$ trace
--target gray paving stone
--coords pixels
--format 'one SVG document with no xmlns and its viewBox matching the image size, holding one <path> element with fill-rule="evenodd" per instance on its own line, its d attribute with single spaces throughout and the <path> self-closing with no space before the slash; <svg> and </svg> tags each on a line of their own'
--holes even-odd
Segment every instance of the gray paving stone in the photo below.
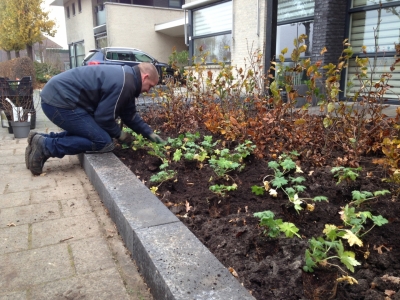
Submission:
<svg viewBox="0 0 400 300">
<path fill-rule="evenodd" d="M 0 292 L 0 300 L 26 300 L 27 298 L 26 291 L 22 291 L 20 292 L 12 292 L 4 294 L 2 295 Z"/>
<path fill-rule="evenodd" d="M 44 188 L 36 190 L 31 190 L 31 203 L 38 203 L 51 201 L 54 199 L 62 200 L 67 199 L 71 199 L 79 195 L 84 195 L 85 192 L 82 186 L 71 186 L 73 187 L 67 186 L 57 187 L 54 182 L 54 186 L 49 188 Z"/>
<path fill-rule="evenodd" d="M 65 279 L 34 287 L 31 291 L 31 300 L 56 299 L 69 299 L 102 300 L 111 299 L 120 300 L 129 299 L 122 281 L 117 271 L 113 268 L 81 276 L 75 276 L 71 278 Z"/>
<path fill-rule="evenodd" d="M 57 201 L 55 202 L 49 202 L 45 203 L 22 206 L 15 207 L 5 208 L 0 211 L 0 227 L 7 227 L 7 224 L 12 223 L 17 225 L 44 221 L 45 220 L 55 219 L 60 217 L 59 205 Z"/>
<path fill-rule="evenodd" d="M 44 179 L 40 176 L 31 176 L 30 171 L 26 169 L 25 165 L 24 163 L 24 167 L 29 177 L 24 177 L 19 179 L 18 181 L 14 180 L 9 180 L 8 179 L 6 192 L 11 193 L 29 190 L 39 190 L 45 188 L 52 187 L 50 186 L 55 186 L 55 181 L 52 179 Z"/>
<path fill-rule="evenodd" d="M 109 249 L 107 244 L 103 238 L 99 237 L 94 237 L 75 241 L 71 241 L 70 243 L 72 250 L 72 254 L 77 274 L 85 274 L 106 269 L 115 267 L 115 264 L 112 258 L 112 254 Z"/>
<path fill-rule="evenodd" d="M 20 289 L 27 288 L 31 286 L 67 277 L 74 275 L 74 271 L 72 267 L 66 243 L 52 246 L 25 251 L 0 255 L 0 268 L 1 272 L 0 291 L 5 292 L 11 291 L 14 289 Z"/>
<path fill-rule="evenodd" d="M 19 145 L 16 140 L 10 139 L 0 140 L 0 149 L 5 150 L 19 148 L 23 147 L 23 144 Z M 25 146 L 26 148 L 26 145 Z"/>
<path fill-rule="evenodd" d="M 91 215 L 82 215 L 66 218 L 58 219 L 42 222 L 32 224 L 32 246 L 33 248 L 60 243 L 60 240 L 71 238 L 69 241 L 96 236 L 101 236 L 96 218 Z M 57 228 L 57 230 L 53 229 Z"/>
<path fill-rule="evenodd" d="M 17 226 L 13 226 L 4 228 L 0 228 L 0 254 L 19 251 L 28 249 L 28 225 L 21 225 Z"/>
<path fill-rule="evenodd" d="M 7 165 L 11 163 L 12 164 L 24 164 L 24 156 L 20 155 L 21 156 L 11 155 L 9 156 L 7 156 L 7 160 L 2 160 L 0 161 L 0 165 Z"/>
<path fill-rule="evenodd" d="M 10 156 L 14 155 L 14 152 L 15 150 L 11 148 L 9 149 L 1 149 L 0 152 L 0 157 Z"/>
<path fill-rule="evenodd" d="M 26 166 L 23 162 L 23 164 L 21 163 L 17 163 L 19 164 L 13 164 L 7 165 L 8 167 L 8 171 L 12 173 L 15 172 L 22 171 L 26 171 L 27 169 L 26 170 Z M 30 176 L 32 176 L 29 173 L 27 174 Z"/>
<path fill-rule="evenodd" d="M 82 215 L 90 213 L 92 210 L 91 206 L 88 203 L 86 199 L 82 197 L 83 198 L 77 198 L 71 199 L 61 200 L 62 214 L 63 217 L 68 217 Z"/>
<path fill-rule="evenodd" d="M 30 192 L 28 191 L 22 191 L 24 192 L 19 192 L 3 194 L 0 198 L 0 209 L 10 207 L 20 206 L 24 205 L 28 205 L 30 202 Z"/>
</svg>

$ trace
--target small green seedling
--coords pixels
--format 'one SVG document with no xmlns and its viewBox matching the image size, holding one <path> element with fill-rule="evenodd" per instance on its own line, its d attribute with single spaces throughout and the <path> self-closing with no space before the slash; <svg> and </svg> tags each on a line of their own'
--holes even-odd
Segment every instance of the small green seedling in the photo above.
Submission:
<svg viewBox="0 0 400 300">
<path fill-rule="evenodd" d="M 328 201 L 328 198 L 324 196 L 319 196 L 312 198 L 307 198 L 299 196 L 299 193 L 304 192 L 306 188 L 302 183 L 306 180 L 303 176 L 292 177 L 287 175 L 290 171 L 295 171 L 295 173 L 303 173 L 299 166 L 298 167 L 291 157 L 297 157 L 299 154 L 295 151 L 293 151 L 288 154 L 282 154 L 277 161 L 271 161 L 267 164 L 274 171 L 274 175 L 268 175 L 263 178 L 264 187 L 273 197 L 277 197 L 277 189 L 282 190 L 288 197 L 289 201 L 293 204 L 296 211 L 298 212 L 303 209 L 302 205 L 306 204 L 307 209 L 311 211 L 314 210 L 314 205 L 308 203 L 310 200 L 314 202 L 319 201 Z M 268 176 L 274 177 L 271 181 L 265 181 Z M 274 188 L 270 188 L 270 183 Z"/>
<path fill-rule="evenodd" d="M 352 195 L 353 201 L 349 203 L 350 205 L 355 204 L 353 205 L 359 206 L 363 203 L 370 200 L 378 198 L 380 196 L 387 195 L 385 194 L 390 194 L 390 191 L 386 190 L 382 190 L 380 191 L 376 191 L 372 193 L 367 191 L 352 191 Z"/>
<path fill-rule="evenodd" d="M 300 230 L 292 223 L 288 222 L 283 222 L 282 219 L 274 219 L 275 216 L 273 212 L 268 210 L 268 211 L 254 213 L 254 216 L 260 218 L 260 222 L 259 225 L 266 227 L 263 233 L 273 238 L 279 237 L 280 233 L 284 233 L 286 237 L 292 238 L 295 235 L 300 238 L 300 236 L 297 232 Z"/>
<path fill-rule="evenodd" d="M 239 168 L 241 165 L 238 163 L 227 159 L 222 157 L 218 157 L 220 158 L 211 158 L 209 161 L 210 166 L 211 166 L 216 174 L 219 178 L 226 177 L 227 173 L 234 170 Z"/>
<path fill-rule="evenodd" d="M 219 196 L 224 197 L 226 196 L 227 192 L 232 191 L 237 189 L 237 184 L 233 184 L 229 186 L 225 185 L 213 185 L 208 188 L 211 190 L 211 191 Z"/>
<path fill-rule="evenodd" d="M 150 177 L 150 182 L 157 183 L 161 184 L 162 183 L 168 180 L 169 180 L 173 179 L 176 175 L 176 172 L 172 170 L 163 170 L 155 174 Z"/>
<path fill-rule="evenodd" d="M 350 246 L 357 246 L 362 247 L 363 245 L 361 238 L 376 226 L 381 226 L 388 223 L 388 220 L 379 215 L 380 216 L 374 216 L 368 211 L 364 211 L 356 212 L 354 207 L 346 205 L 339 214 L 345 226 L 340 226 L 340 227 L 330 224 L 325 224 L 325 228 L 323 231 L 326 237 L 320 237 L 309 239 L 309 249 L 306 250 L 305 255 L 305 266 L 303 266 L 303 270 L 307 272 L 313 272 L 315 267 L 330 265 L 339 268 L 342 272 L 347 273 L 338 264 L 327 262 L 337 258 L 349 271 L 354 272 L 354 267 L 360 265 L 360 262 L 355 259 L 355 253 L 351 251 L 345 251 L 343 241 L 347 241 Z M 342 278 L 352 284 L 357 282 L 353 277 L 345 276 Z M 373 223 L 372 227 L 367 230 L 364 230 L 364 226 L 370 219 Z"/>
<path fill-rule="evenodd" d="M 260 195 L 264 195 L 265 190 L 264 186 L 259 186 L 255 185 L 251 187 L 252 191 L 252 193 L 253 193 L 258 196 Z"/>
<path fill-rule="evenodd" d="M 338 180 L 337 184 L 339 184 L 343 181 L 345 180 L 348 183 L 352 182 L 350 181 L 355 181 L 359 175 L 359 173 L 357 173 L 363 169 L 361 167 L 355 168 L 339 166 L 337 167 L 333 167 L 330 172 L 335 174 L 334 177 L 337 178 L 338 178 Z"/>
</svg>

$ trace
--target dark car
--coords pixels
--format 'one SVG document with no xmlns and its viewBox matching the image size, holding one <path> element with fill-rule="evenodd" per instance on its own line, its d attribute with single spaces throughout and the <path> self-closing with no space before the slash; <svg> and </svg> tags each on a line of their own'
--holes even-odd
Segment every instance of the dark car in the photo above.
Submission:
<svg viewBox="0 0 400 300">
<path fill-rule="evenodd" d="M 125 65 L 134 66 L 142 62 L 149 62 L 155 65 L 160 75 L 160 79 L 159 84 L 165 84 L 169 80 L 174 79 L 174 71 L 168 64 L 160 62 L 148 54 L 140 50 L 135 48 L 113 47 L 105 47 L 105 48 L 90 50 L 84 59 L 82 63 L 83 66 L 94 65 L 106 64 L 119 65 Z"/>
</svg>

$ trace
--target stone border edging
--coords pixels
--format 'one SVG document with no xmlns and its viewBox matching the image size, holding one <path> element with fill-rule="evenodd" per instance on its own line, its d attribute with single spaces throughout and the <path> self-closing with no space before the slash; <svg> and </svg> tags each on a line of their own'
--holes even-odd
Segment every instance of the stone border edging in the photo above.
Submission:
<svg viewBox="0 0 400 300">
<path fill-rule="evenodd" d="M 186 300 L 191 299 L 201 300 L 222 299 L 237 300 L 255 299 L 230 273 L 215 257 L 163 203 L 112 153 L 103 154 L 79 154 L 79 160 L 87 175 L 113 219 L 126 245 L 151 291 L 154 298 L 158 300 L 165 299 L 171 300 L 176 299 Z"/>
</svg>

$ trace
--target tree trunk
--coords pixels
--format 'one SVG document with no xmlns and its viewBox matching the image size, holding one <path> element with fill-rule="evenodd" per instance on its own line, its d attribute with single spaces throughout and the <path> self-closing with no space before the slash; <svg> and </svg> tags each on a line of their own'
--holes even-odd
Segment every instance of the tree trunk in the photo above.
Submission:
<svg viewBox="0 0 400 300">
<path fill-rule="evenodd" d="M 18 58 L 20 57 L 20 52 L 21 51 L 17 50 L 15 52 L 15 57 Z"/>
<path fill-rule="evenodd" d="M 7 60 L 11 60 L 11 51 L 6 51 L 7 53 Z"/>
<path fill-rule="evenodd" d="M 31 57 L 32 62 L 33 60 L 33 46 L 31 45 L 26 45 L 27 54 L 30 59 Z"/>
</svg>

